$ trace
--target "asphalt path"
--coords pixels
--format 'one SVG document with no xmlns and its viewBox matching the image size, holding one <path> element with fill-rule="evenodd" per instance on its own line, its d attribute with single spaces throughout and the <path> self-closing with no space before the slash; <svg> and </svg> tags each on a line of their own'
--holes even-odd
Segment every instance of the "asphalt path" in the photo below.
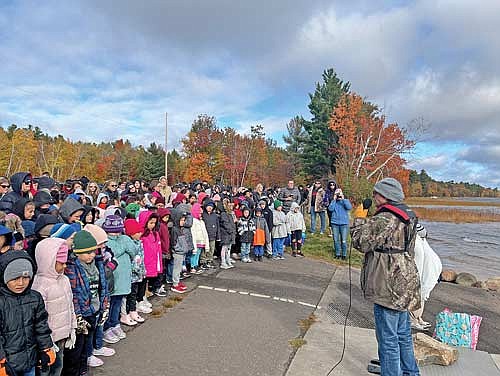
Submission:
<svg viewBox="0 0 500 376">
<path fill-rule="evenodd" d="M 150 316 L 146 322 L 128 331 L 128 338 L 113 346 L 117 352 L 115 356 L 104 359 L 105 365 L 93 371 L 95 375 L 139 374 L 144 375 L 232 375 L 284 375 L 295 351 L 289 344 L 289 340 L 300 336 L 299 320 L 307 318 L 314 310 L 331 279 L 335 270 L 334 265 L 304 258 L 293 258 L 289 256 L 284 260 L 254 262 L 250 264 L 236 263 L 236 268 L 228 270 L 217 270 L 185 280 L 190 290 L 184 297 L 183 301 L 157 318 Z M 154 298 L 155 309 L 161 309 L 165 298 Z"/>
</svg>

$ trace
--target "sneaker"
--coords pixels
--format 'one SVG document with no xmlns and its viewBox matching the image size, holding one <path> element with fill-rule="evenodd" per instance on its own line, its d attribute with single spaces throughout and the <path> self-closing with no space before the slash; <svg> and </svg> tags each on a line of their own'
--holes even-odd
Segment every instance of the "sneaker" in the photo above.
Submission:
<svg viewBox="0 0 500 376">
<path fill-rule="evenodd" d="M 297 255 L 297 257 L 305 257 L 305 256 L 302 252 L 298 252 Z"/>
<path fill-rule="evenodd" d="M 139 315 L 137 311 L 133 311 L 129 313 L 129 315 L 132 319 L 138 323 L 141 323 L 145 321 L 145 319 Z"/>
<path fill-rule="evenodd" d="M 178 287 L 184 290 L 185 291 L 188 289 L 186 285 L 181 282 L 179 282 Z"/>
<path fill-rule="evenodd" d="M 167 292 L 164 287 L 163 285 L 154 292 L 156 296 L 163 297 L 167 296 Z"/>
<path fill-rule="evenodd" d="M 120 341 L 120 338 L 117 336 L 115 334 L 112 329 L 112 327 L 104 332 L 103 339 L 106 342 L 112 344 L 116 343 Z"/>
<path fill-rule="evenodd" d="M 182 275 L 184 278 L 188 278 L 191 277 L 191 273 L 187 272 L 183 272 Z"/>
<path fill-rule="evenodd" d="M 201 267 L 197 269 L 196 273 L 197 275 L 202 274 L 203 274 L 204 271 Z"/>
<path fill-rule="evenodd" d="M 206 270 L 211 269 L 206 265 L 208 264 L 202 264 L 201 267 L 203 270 Z"/>
<path fill-rule="evenodd" d="M 128 326 L 133 326 L 137 325 L 137 322 L 130 317 L 130 315 L 126 314 L 125 315 L 121 314 L 120 321 L 122 323 Z"/>
<path fill-rule="evenodd" d="M 206 264 L 208 265 L 206 265 L 208 269 L 213 269 L 216 267 L 210 262 L 208 263 Z"/>
<path fill-rule="evenodd" d="M 153 305 L 151 304 L 146 296 L 145 297 L 144 295 L 143 300 L 144 303 L 147 307 L 152 308 Z"/>
<path fill-rule="evenodd" d="M 136 310 L 141 313 L 148 314 L 152 312 L 152 308 L 148 307 L 144 302 L 138 302 L 136 306 Z"/>
<path fill-rule="evenodd" d="M 232 263 L 228 263 L 228 268 L 233 268 L 236 266 Z"/>
<path fill-rule="evenodd" d="M 88 366 L 91 367 L 98 367 L 103 365 L 104 363 L 102 360 L 93 355 L 92 354 L 89 358 L 88 356 Z"/>
<path fill-rule="evenodd" d="M 282 255 L 280 256 L 279 257 L 280 260 L 284 260 L 286 258 Z"/>
<path fill-rule="evenodd" d="M 169 279 L 166 279 L 166 283 L 170 285 L 174 284 L 173 283 L 173 281 Z"/>
<path fill-rule="evenodd" d="M 220 267 L 222 269 L 228 269 L 231 267 L 226 264 L 221 264 Z"/>
<path fill-rule="evenodd" d="M 280 258 L 277 256 L 272 256 L 272 260 L 277 260 Z"/>
<path fill-rule="evenodd" d="M 177 293 L 182 294 L 186 292 L 186 290 L 183 290 L 178 284 L 177 286 L 173 286 L 169 289 L 172 291 Z"/>
<path fill-rule="evenodd" d="M 292 252 L 292 257 L 296 257 L 297 256 L 296 252 Z"/>
<path fill-rule="evenodd" d="M 252 261 L 248 256 L 246 260 L 248 260 L 245 262 L 249 263 L 252 263 Z"/>
<path fill-rule="evenodd" d="M 115 355 L 115 350 L 111 348 L 102 346 L 100 349 L 94 349 L 93 351 L 93 355 L 96 356 L 102 356 L 107 357 Z"/>
<path fill-rule="evenodd" d="M 126 338 L 126 334 L 122 329 L 120 325 L 119 324 L 112 328 L 111 329 L 116 336 L 121 340 Z"/>
</svg>

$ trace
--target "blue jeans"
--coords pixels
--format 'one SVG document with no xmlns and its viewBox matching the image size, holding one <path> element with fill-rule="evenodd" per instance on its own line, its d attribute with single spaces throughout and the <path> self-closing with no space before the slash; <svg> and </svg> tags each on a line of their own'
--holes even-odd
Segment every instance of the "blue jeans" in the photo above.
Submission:
<svg viewBox="0 0 500 376">
<path fill-rule="evenodd" d="M 116 295 L 110 297 L 109 317 L 108 318 L 104 325 L 104 331 L 105 331 L 120 324 L 120 320 L 119 322 L 120 317 L 121 305 L 122 299 L 126 296 L 122 295 Z"/>
<path fill-rule="evenodd" d="M 34 367 L 28 371 L 25 371 L 23 374 L 23 376 L 35 376 L 35 367 Z"/>
<path fill-rule="evenodd" d="M 310 213 L 311 217 L 311 228 L 310 230 L 313 234 L 316 230 L 316 215 L 319 214 L 320 218 L 320 232 L 323 233 L 325 232 L 326 224 L 325 211 L 316 212 L 314 208 L 315 207 L 311 207 Z"/>
<path fill-rule="evenodd" d="M 257 256 L 263 256 L 264 252 L 264 246 L 262 245 L 255 245 L 254 248 L 254 255 Z"/>
<path fill-rule="evenodd" d="M 402 312 L 386 308 L 374 303 L 374 314 L 377 340 L 378 344 L 378 354 L 381 364 L 381 374 L 385 376 L 418 376 L 420 375 L 414 354 L 409 315 L 407 311 Z"/>
<path fill-rule="evenodd" d="M 346 257 L 347 253 L 347 240 L 349 225 L 338 225 L 332 224 L 332 228 L 334 244 L 334 250 L 337 257 L 341 256 Z"/>
<path fill-rule="evenodd" d="M 272 243 L 273 241 L 273 255 L 274 257 L 279 256 L 283 256 L 284 250 L 284 242 L 286 238 L 273 238 Z"/>
<path fill-rule="evenodd" d="M 241 245 L 241 259 L 243 260 L 249 258 L 250 251 L 251 245 L 251 243 L 246 242 L 242 242 Z"/>
</svg>

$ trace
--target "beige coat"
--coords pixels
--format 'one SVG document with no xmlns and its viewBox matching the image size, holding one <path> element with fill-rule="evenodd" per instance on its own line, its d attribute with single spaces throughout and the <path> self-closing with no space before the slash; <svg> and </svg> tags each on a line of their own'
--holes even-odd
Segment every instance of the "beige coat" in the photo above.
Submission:
<svg viewBox="0 0 500 376">
<path fill-rule="evenodd" d="M 325 191 L 321 186 L 317 192 L 315 202 L 314 201 L 314 206 L 315 212 L 319 212 L 326 211 L 326 207 L 323 206 L 322 203 L 325 192 Z M 307 208 L 308 212 L 310 212 L 312 205 L 312 192 L 313 188 L 312 186 L 309 190 L 308 199 L 308 204 Z"/>
</svg>

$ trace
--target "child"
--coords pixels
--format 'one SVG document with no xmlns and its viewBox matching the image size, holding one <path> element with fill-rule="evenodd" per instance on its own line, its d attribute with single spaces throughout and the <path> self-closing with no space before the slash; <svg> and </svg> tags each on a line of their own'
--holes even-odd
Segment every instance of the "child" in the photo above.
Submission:
<svg viewBox="0 0 500 376">
<path fill-rule="evenodd" d="M 171 260 L 170 247 L 170 236 L 168 224 L 170 217 L 170 210 L 166 208 L 159 208 L 157 212 L 160 220 L 159 232 L 161 244 L 162 257 L 163 261 L 164 268 L 167 275 L 168 266 L 170 258 Z M 163 277 L 161 274 L 162 282 L 164 282 Z"/>
<path fill-rule="evenodd" d="M 11 230 L 8 228 L 2 225 L 0 225 L 0 254 L 3 254 L 7 252 L 12 249 L 13 238 L 13 234 Z"/>
<path fill-rule="evenodd" d="M 132 263 L 131 293 L 127 296 L 126 303 L 126 311 L 129 315 L 131 319 L 137 322 L 145 322 L 144 318 L 139 315 L 137 311 L 144 313 L 152 313 L 152 307 L 151 303 L 147 303 L 143 300 L 137 302 L 137 297 L 140 289 L 141 295 L 145 295 L 146 283 L 145 279 L 146 271 L 144 263 L 144 253 L 141 240 L 143 229 L 135 219 L 127 219 L 124 224 L 125 226 L 125 232 L 131 239 L 135 246 L 135 256 Z"/>
<path fill-rule="evenodd" d="M 270 234 L 266 220 L 263 216 L 263 211 L 261 207 L 257 206 L 254 213 L 254 221 L 256 230 L 255 230 L 253 242 L 255 259 L 257 261 L 261 261 L 264 254 L 264 249 L 265 245 L 269 243 L 270 239 Z"/>
<path fill-rule="evenodd" d="M 238 221 L 237 225 L 238 233 L 240 238 L 241 246 L 241 261 L 245 263 L 250 263 L 252 262 L 249 256 L 251 246 L 253 242 L 255 229 L 255 225 L 253 220 L 250 214 L 250 209 L 245 206 L 242 209 L 242 215 Z"/>
<path fill-rule="evenodd" d="M 273 242 L 273 253 L 272 260 L 284 259 L 284 242 L 287 236 L 287 227 L 286 216 L 282 209 L 283 209 L 283 203 L 279 200 L 274 200 L 273 224 L 272 234 Z"/>
<path fill-rule="evenodd" d="M 139 215 L 139 223 L 143 229 L 143 234 L 141 239 L 144 251 L 144 262 L 146 270 L 146 276 L 149 290 L 158 296 L 165 297 L 167 293 L 164 287 L 161 283 L 160 277 L 163 271 L 163 265 L 161 243 L 158 227 L 158 222 L 159 218 L 158 214 L 148 211 L 142 211 Z M 144 299 L 145 295 L 138 294 L 138 301 L 142 301 Z"/>
<path fill-rule="evenodd" d="M 271 233 L 273 226 L 273 212 L 269 207 L 267 199 L 264 195 L 258 203 L 258 205 L 262 210 L 262 214 L 266 221 L 269 230 Z M 266 244 L 266 257 L 270 258 L 272 255 L 272 242 L 270 237 L 269 240 Z"/>
<path fill-rule="evenodd" d="M 219 217 L 215 211 L 215 204 L 213 201 L 209 201 L 204 205 L 205 211 L 201 214 L 209 237 L 209 247 L 205 248 L 205 252 L 201 256 L 202 263 L 206 269 L 214 268 L 213 263 L 213 259 L 215 248 L 215 243 L 219 236 Z"/>
<path fill-rule="evenodd" d="M 22 250 L 15 252 L 8 252 L 0 256 L 0 375 L 23 375 L 34 376 L 37 363 L 45 372 L 54 362 L 56 357 L 51 336 L 51 331 L 47 322 L 48 316 L 42 297 L 39 292 L 31 289 L 34 266 L 28 254 Z"/>
<path fill-rule="evenodd" d="M 171 232 L 171 248 L 174 262 L 172 275 L 173 285 L 170 290 L 177 293 L 182 293 L 186 292 L 187 288 L 180 280 L 180 274 L 182 270 L 182 265 L 185 255 L 189 250 L 190 247 L 187 232 L 191 230 L 185 227 L 186 222 L 187 212 L 174 208 L 171 213 L 173 222 L 173 226 Z"/>
<path fill-rule="evenodd" d="M 194 203 L 192 207 L 191 212 L 193 219 L 193 224 L 191 228 L 191 232 L 193 240 L 194 249 L 190 260 L 191 270 L 191 274 L 199 274 L 203 273 L 203 268 L 198 268 L 200 255 L 204 252 L 207 247 L 209 247 L 209 239 L 207 231 L 201 215 L 202 215 L 202 209 L 200 203 Z"/>
<path fill-rule="evenodd" d="M 106 216 L 102 229 L 107 233 L 108 239 L 107 245 L 112 251 L 117 262 L 117 267 L 113 272 L 114 282 L 114 286 L 113 290 L 110 294 L 110 303 L 109 316 L 107 321 L 104 325 L 104 338 L 111 333 L 117 335 L 122 339 L 127 338 L 121 327 L 120 322 L 126 325 L 132 326 L 138 324 L 126 314 L 119 317 L 123 299 L 130 293 L 131 285 L 131 276 L 132 270 L 131 263 L 135 256 L 135 246 L 129 237 L 123 235 L 124 225 L 123 219 L 119 216 L 115 215 Z"/>
<path fill-rule="evenodd" d="M 74 235 L 73 251 L 68 258 L 65 275 L 69 278 L 73 294 L 73 300 L 74 308 L 77 319 L 76 341 L 73 349 L 65 349 L 63 371 L 64 375 L 77 376 L 88 373 L 88 366 L 98 366 L 103 364 L 102 360 L 93 355 L 94 334 L 97 325 L 102 325 L 108 314 L 108 303 L 106 277 L 102 262 L 96 258 L 97 242 L 90 232 L 83 230 Z"/>
<path fill-rule="evenodd" d="M 59 350 L 56 354 L 56 359 L 49 372 L 41 372 L 41 376 L 60 376 L 63 365 L 63 356 L 65 347 L 70 349 L 74 346 L 76 338 L 76 317 L 73 304 L 73 295 L 68 277 L 64 275 L 64 271 L 68 257 L 68 247 L 64 239 L 56 238 L 47 238 L 37 244 L 35 254 L 38 267 L 37 273 L 34 278 L 32 288 L 40 293 L 45 303 L 45 307 L 48 313 L 48 324 L 52 332 L 51 336 L 52 340 Z"/>
<path fill-rule="evenodd" d="M 236 232 L 237 230 L 235 222 L 236 218 L 232 209 L 234 205 L 229 199 L 225 198 L 222 202 L 222 206 L 219 202 L 220 220 L 220 241 L 222 246 L 221 253 L 221 268 L 224 269 L 233 268 L 234 266 L 231 257 L 231 248 L 234 243 L 235 245 Z"/>
<path fill-rule="evenodd" d="M 305 221 L 303 215 L 300 210 L 300 206 L 296 202 L 292 202 L 290 210 L 287 214 L 287 223 L 288 233 L 291 237 L 291 241 L 292 257 L 300 256 L 298 257 L 304 257 L 304 256 L 301 250 L 302 246 L 302 233 L 306 231 Z"/>
</svg>

